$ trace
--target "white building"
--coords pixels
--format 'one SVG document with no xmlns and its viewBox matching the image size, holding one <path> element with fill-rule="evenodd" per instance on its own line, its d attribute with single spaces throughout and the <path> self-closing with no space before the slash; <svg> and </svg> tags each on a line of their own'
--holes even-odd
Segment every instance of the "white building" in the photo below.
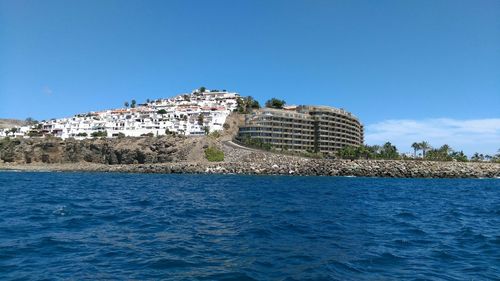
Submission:
<svg viewBox="0 0 500 281">
<path fill-rule="evenodd" d="M 150 134 L 157 136 L 172 133 L 187 135 L 202 135 L 208 132 L 222 130 L 227 116 L 236 109 L 239 94 L 225 91 L 213 91 L 207 90 L 202 93 L 196 90 L 191 93 L 177 96 L 172 98 L 155 100 L 138 106 L 134 108 L 125 108 L 78 114 L 72 117 L 49 120 L 38 125 L 38 129 L 45 134 L 51 134 L 65 139 L 71 137 L 79 139 L 88 138 L 97 133 L 106 133 L 108 137 L 115 137 L 121 134 L 135 137 Z M 29 132 L 35 130 L 36 126 L 22 126 L 14 132 L 9 129 L 0 130 L 0 137 L 11 136 L 29 136 Z"/>
</svg>

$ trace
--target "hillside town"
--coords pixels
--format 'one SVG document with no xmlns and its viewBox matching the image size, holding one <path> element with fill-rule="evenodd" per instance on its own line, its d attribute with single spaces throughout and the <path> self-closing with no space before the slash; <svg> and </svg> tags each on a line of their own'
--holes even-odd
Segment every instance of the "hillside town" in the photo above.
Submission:
<svg viewBox="0 0 500 281">
<path fill-rule="evenodd" d="M 135 105 L 135 101 L 125 103 L 125 108 L 114 109 L 78 114 L 72 117 L 47 120 L 10 128 L 0 128 L 0 137 L 41 137 L 49 135 L 65 139 L 69 138 L 82 139 L 96 137 L 111 137 L 130 136 L 135 137 L 152 135 L 157 136 L 168 134 L 178 134 L 190 136 L 207 134 L 211 132 L 222 130 L 227 116 L 237 108 L 238 93 L 221 90 L 209 90 L 202 87 L 189 93 L 183 94 L 171 98 L 152 100 L 148 100 L 144 103 Z"/>
</svg>

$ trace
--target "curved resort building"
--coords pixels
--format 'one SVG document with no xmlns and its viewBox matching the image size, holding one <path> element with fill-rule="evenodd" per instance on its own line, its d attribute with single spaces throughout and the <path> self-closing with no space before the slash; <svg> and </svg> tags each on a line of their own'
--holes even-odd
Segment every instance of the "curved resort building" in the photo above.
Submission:
<svg viewBox="0 0 500 281">
<path fill-rule="evenodd" d="M 248 143 L 250 139 L 255 142 L 260 142 L 269 144 L 276 149 L 298 151 L 303 151 L 327 153 L 332 153 L 340 149 L 345 146 L 359 146 L 363 144 L 364 138 L 364 131 L 363 126 L 357 117 L 350 113 L 342 109 L 324 106 L 296 106 L 283 109 L 264 108 L 255 111 L 251 114 L 246 115 L 245 120 L 245 124 L 239 128 L 239 132 L 236 139 L 243 143 Z"/>
</svg>

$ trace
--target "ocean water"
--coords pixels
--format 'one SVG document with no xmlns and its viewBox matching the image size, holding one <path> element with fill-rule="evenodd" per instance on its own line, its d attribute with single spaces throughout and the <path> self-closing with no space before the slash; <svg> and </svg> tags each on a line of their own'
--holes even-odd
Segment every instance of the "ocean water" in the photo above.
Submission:
<svg viewBox="0 0 500 281">
<path fill-rule="evenodd" d="M 44 173 L 0 172 L 0 280 L 7 280 L 105 280 L 109 279 L 144 280 L 496 280 L 500 279 L 500 179 L 387 179 L 318 177 L 189 175 L 118 174 L 92 173 Z"/>
</svg>

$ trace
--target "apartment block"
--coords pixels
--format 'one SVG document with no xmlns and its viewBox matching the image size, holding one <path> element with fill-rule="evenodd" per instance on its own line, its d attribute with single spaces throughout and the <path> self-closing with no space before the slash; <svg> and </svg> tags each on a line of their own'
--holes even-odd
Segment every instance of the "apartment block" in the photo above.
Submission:
<svg viewBox="0 0 500 281">
<path fill-rule="evenodd" d="M 334 152 L 345 146 L 359 146 L 363 144 L 364 140 L 364 129 L 358 118 L 349 112 L 342 109 L 324 106 L 296 106 L 283 109 L 278 109 L 266 108 L 258 110 L 246 116 L 244 125 L 240 127 L 237 140 L 244 142 L 250 139 L 257 140 L 271 145 L 276 149 L 298 151 L 304 151 L 328 153 Z"/>
</svg>

